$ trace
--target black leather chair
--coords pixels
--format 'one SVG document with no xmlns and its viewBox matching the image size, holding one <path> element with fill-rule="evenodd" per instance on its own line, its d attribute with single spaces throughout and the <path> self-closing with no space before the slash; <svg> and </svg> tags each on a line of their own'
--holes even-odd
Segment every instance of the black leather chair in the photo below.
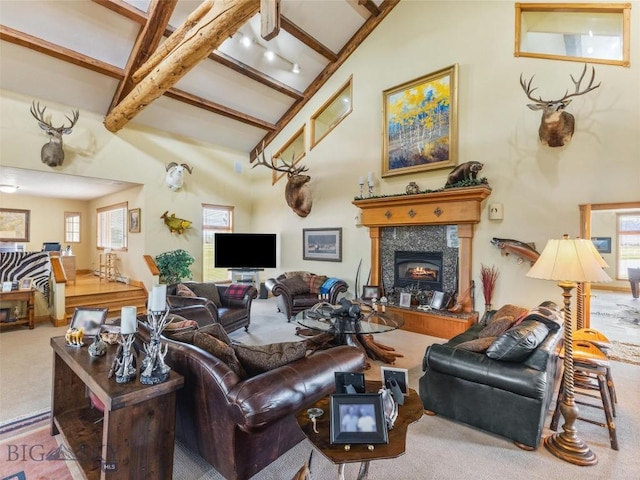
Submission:
<svg viewBox="0 0 640 480">
<path fill-rule="evenodd" d="M 559 355 L 563 341 L 563 326 L 549 332 L 542 342 L 523 361 L 517 362 L 492 359 L 484 353 L 479 353 L 455 347 L 461 343 L 478 338 L 478 334 L 486 325 L 481 322 L 443 344 L 433 344 L 427 348 L 423 361 L 424 376 L 419 379 L 419 393 L 427 412 L 442 415 L 449 418 L 510 439 L 521 448 L 530 450 L 538 448 L 547 415 L 561 376 L 562 365 Z M 482 321 L 487 321 L 496 311 L 488 313 Z"/>
</svg>

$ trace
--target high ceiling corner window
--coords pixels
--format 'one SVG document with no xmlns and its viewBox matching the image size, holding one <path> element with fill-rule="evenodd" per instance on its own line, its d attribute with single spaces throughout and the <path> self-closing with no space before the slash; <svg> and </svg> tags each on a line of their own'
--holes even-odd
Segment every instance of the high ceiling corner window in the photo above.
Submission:
<svg viewBox="0 0 640 480">
<path fill-rule="evenodd" d="M 81 239 L 80 235 L 81 219 L 81 214 L 78 212 L 64 212 L 64 221 L 65 243 L 79 243 Z"/>
<path fill-rule="evenodd" d="M 292 137 L 274 156 L 276 166 L 282 166 L 285 162 L 291 165 L 295 165 L 302 160 L 306 153 L 305 130 L 304 124 Z M 286 173 L 273 170 L 272 173 L 272 184 L 276 183 L 287 174 Z"/>
<path fill-rule="evenodd" d="M 563 60 L 625 66 L 630 66 L 630 3 L 515 3 L 515 56 Z"/>
<path fill-rule="evenodd" d="M 228 233 L 233 231 L 233 217 L 234 207 L 206 204 L 202 204 L 202 211 L 203 216 L 202 227 L 202 232 L 203 264 L 202 269 L 204 282 L 210 282 L 225 281 L 229 279 L 229 273 L 226 268 L 215 268 L 214 261 L 215 245 L 214 241 L 215 237 L 215 233 Z"/>
<path fill-rule="evenodd" d="M 97 209 L 97 249 L 127 250 L 127 214 L 128 204 L 125 202 L 104 207 Z"/>
<path fill-rule="evenodd" d="M 336 127 L 340 122 L 350 114 L 353 108 L 352 89 L 352 75 L 349 80 L 311 117 L 311 148 L 315 147 L 318 143 Z"/>
</svg>

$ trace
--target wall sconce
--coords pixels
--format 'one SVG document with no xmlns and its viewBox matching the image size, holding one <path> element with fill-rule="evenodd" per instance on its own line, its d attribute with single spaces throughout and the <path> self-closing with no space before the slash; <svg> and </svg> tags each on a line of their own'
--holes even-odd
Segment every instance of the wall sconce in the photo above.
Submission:
<svg viewBox="0 0 640 480">
<path fill-rule="evenodd" d="M 15 185 L 4 184 L 0 184 L 0 192 L 10 194 L 15 193 L 19 187 Z"/>
</svg>

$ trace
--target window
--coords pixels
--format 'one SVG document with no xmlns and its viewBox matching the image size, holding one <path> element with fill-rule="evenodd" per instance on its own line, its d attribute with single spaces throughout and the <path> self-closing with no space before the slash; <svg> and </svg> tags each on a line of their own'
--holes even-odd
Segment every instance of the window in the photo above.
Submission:
<svg viewBox="0 0 640 480">
<path fill-rule="evenodd" d="M 215 233 L 225 233 L 233 231 L 233 207 L 203 204 L 203 218 L 202 227 L 203 249 L 203 281 L 208 282 L 225 281 L 229 279 L 229 274 L 226 268 L 215 268 L 214 263 L 214 241 Z"/>
<path fill-rule="evenodd" d="M 345 118 L 352 112 L 352 77 L 350 77 L 346 84 L 323 105 L 311 118 L 311 149 L 316 145 L 327 135 Z"/>
<path fill-rule="evenodd" d="M 617 215 L 618 233 L 617 264 L 618 271 L 617 275 L 619 279 L 628 280 L 628 268 L 640 268 L 640 212 L 622 213 Z"/>
<path fill-rule="evenodd" d="M 277 167 L 283 165 L 283 161 L 295 166 L 305 155 L 305 126 L 302 126 L 294 135 L 274 156 L 274 162 Z M 274 184 L 286 175 L 286 173 L 273 170 L 272 173 L 272 184 Z"/>
<path fill-rule="evenodd" d="M 128 204 L 125 202 L 97 209 L 97 249 L 127 250 L 127 214 Z"/>
<path fill-rule="evenodd" d="M 80 243 L 80 213 L 76 212 L 64 212 L 64 219 L 65 243 Z"/>
</svg>

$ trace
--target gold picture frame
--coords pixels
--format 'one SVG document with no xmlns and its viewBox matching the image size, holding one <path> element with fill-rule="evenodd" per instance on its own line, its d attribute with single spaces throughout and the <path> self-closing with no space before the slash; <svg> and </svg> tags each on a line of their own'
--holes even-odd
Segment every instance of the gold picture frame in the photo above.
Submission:
<svg viewBox="0 0 640 480">
<path fill-rule="evenodd" d="M 141 208 L 136 208 L 134 209 L 128 209 L 128 229 L 129 233 L 140 233 L 141 229 Z"/>
<path fill-rule="evenodd" d="M 19 290 L 31 290 L 33 287 L 33 278 L 31 277 L 28 277 L 21 279 L 19 283 Z"/>
<path fill-rule="evenodd" d="M 458 163 L 458 103 L 457 99 L 458 83 L 458 65 L 455 64 L 440 70 L 383 91 L 383 137 L 382 178 L 391 176 L 452 167 Z"/>
</svg>

